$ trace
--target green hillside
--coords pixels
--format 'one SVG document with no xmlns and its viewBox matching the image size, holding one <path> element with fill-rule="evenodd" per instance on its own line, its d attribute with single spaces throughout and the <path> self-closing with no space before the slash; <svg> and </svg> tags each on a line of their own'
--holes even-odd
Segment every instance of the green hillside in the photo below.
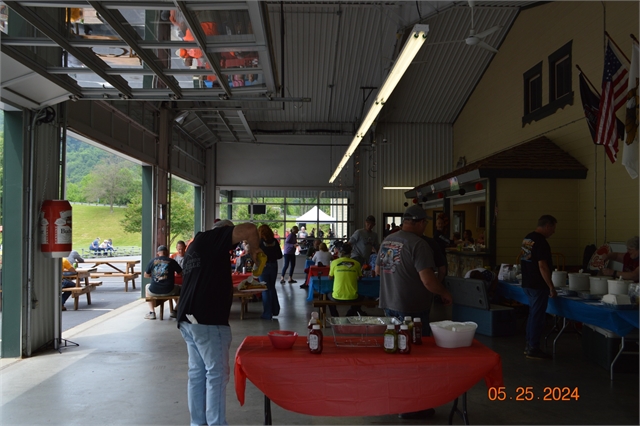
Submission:
<svg viewBox="0 0 640 426">
<path fill-rule="evenodd" d="M 110 214 L 110 208 L 107 206 L 103 206 L 72 204 L 72 211 L 73 215 L 72 222 L 73 241 L 72 248 L 80 252 L 82 248 L 87 249 L 93 240 L 98 236 L 101 240 L 109 238 L 112 239 L 114 247 L 123 246 L 141 246 L 141 233 L 125 233 L 122 229 L 120 222 L 124 217 L 125 208 L 120 208 L 114 207 L 114 212 Z"/>
</svg>

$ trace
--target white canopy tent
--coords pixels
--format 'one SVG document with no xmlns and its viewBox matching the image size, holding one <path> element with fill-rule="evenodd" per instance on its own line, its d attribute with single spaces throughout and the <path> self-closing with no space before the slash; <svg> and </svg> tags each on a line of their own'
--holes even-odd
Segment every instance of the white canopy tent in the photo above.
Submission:
<svg viewBox="0 0 640 426">
<path fill-rule="evenodd" d="M 332 223 L 336 222 L 336 219 L 320 210 L 315 205 L 313 208 L 296 219 L 296 223 Z"/>
</svg>

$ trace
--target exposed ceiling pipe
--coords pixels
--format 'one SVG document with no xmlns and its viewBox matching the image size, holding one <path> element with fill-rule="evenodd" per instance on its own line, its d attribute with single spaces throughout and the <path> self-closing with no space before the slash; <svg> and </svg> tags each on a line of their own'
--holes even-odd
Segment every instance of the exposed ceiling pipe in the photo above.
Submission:
<svg viewBox="0 0 640 426">
<path fill-rule="evenodd" d="M 285 55 L 285 44 L 284 40 L 285 36 L 285 31 L 284 6 L 284 2 L 281 1 L 280 6 L 280 19 L 281 41 L 281 81 L 280 94 L 281 98 L 284 98 L 285 92 L 284 87 L 285 89 L 285 59 L 284 61 Z M 285 107 L 284 101 L 282 104 L 282 111 Z"/>
<path fill-rule="evenodd" d="M 328 122 L 331 122 L 331 111 L 333 110 L 332 105 L 334 93 L 333 91 L 335 84 L 334 84 L 336 76 L 337 68 L 338 57 L 340 37 L 341 29 L 341 19 L 342 13 L 341 6 L 342 5 L 338 4 L 338 10 L 336 14 L 338 17 L 338 27 L 336 37 L 336 42 L 334 52 L 333 68 L 331 80 L 329 87 L 331 89 L 329 103 L 329 111 L 327 119 Z"/>
</svg>

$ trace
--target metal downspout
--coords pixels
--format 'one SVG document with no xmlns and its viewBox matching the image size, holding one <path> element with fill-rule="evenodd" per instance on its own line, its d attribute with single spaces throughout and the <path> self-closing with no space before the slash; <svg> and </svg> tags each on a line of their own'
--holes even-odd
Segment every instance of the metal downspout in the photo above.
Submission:
<svg viewBox="0 0 640 426">
<path fill-rule="evenodd" d="M 26 260 L 25 264 L 27 280 L 27 296 L 25 302 L 25 330 L 24 335 L 25 339 L 22 345 L 23 349 L 23 355 L 31 356 L 31 310 L 34 306 L 33 298 L 33 259 L 34 251 L 32 246 L 33 242 L 34 202 L 34 192 L 33 190 L 35 178 L 34 174 L 35 166 L 35 123 L 41 116 L 44 110 L 44 108 L 36 112 L 32 112 L 33 115 L 30 127 L 28 129 L 30 138 L 29 153 L 29 166 L 27 187 L 28 205 L 27 211 L 25 217 L 28 218 L 28 225 L 26 239 Z"/>
</svg>

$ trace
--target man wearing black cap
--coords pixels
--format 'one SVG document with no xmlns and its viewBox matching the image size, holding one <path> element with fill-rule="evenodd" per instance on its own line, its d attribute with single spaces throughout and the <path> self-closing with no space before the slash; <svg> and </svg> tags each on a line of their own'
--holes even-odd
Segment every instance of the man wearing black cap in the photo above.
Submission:
<svg viewBox="0 0 640 426">
<path fill-rule="evenodd" d="M 351 258 L 357 261 L 362 265 L 368 264 L 373 248 L 376 252 L 379 248 L 379 242 L 377 233 L 373 232 L 372 230 L 375 225 L 376 221 L 374 216 L 370 215 L 366 218 L 364 228 L 356 230 L 349 240 L 349 242 L 352 246 Z"/>
<path fill-rule="evenodd" d="M 177 262 L 169 257 L 169 251 L 165 245 L 160 245 L 157 249 L 157 256 L 148 263 L 144 276 L 151 279 L 151 283 L 146 285 L 146 296 L 171 296 L 180 294 L 180 286 L 174 284 L 174 279 L 175 273 L 182 274 L 182 269 Z M 156 320 L 154 302 L 148 302 L 150 307 L 150 312 L 145 315 L 145 319 L 149 319 Z M 175 317 L 175 311 L 171 308 L 171 317 Z"/>
<path fill-rule="evenodd" d="M 429 320 L 430 308 L 435 294 L 440 295 L 444 304 L 452 304 L 452 298 L 449 292 L 438 279 L 434 272 L 435 265 L 433 257 L 433 251 L 429 245 L 422 237 L 429 217 L 420 205 L 413 205 L 406 210 L 403 216 L 402 229 L 389 235 L 382 243 L 376 262 L 376 272 L 380 277 L 380 293 L 379 306 L 385 310 L 385 314 L 390 317 L 397 317 L 402 321 L 405 316 L 418 317 L 426 324 Z M 435 412 L 432 408 L 416 412 L 399 414 L 406 419 L 431 417 Z M 429 334 L 429 329 L 425 327 L 425 334 Z"/>
</svg>

